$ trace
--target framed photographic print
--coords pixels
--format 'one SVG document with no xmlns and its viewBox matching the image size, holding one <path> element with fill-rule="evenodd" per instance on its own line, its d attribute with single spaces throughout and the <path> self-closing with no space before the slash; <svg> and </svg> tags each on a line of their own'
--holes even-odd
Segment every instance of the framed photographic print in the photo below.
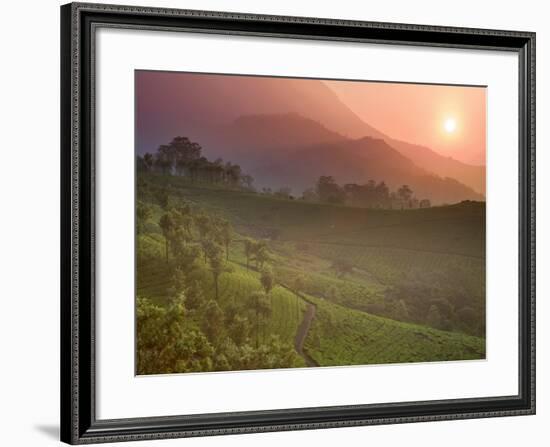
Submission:
<svg viewBox="0 0 550 447">
<path fill-rule="evenodd" d="M 72 444 L 535 414 L 535 33 L 74 3 L 61 7 L 61 193 L 62 209 L 61 284 L 61 439 Z"/>
</svg>

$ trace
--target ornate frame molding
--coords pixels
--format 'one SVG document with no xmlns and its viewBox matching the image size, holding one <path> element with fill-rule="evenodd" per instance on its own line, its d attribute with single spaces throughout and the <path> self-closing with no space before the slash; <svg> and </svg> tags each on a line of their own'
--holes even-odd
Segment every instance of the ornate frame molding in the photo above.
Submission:
<svg viewBox="0 0 550 447">
<path fill-rule="evenodd" d="M 535 33 L 299 17 L 290 17 L 113 5 L 72 3 L 61 7 L 61 376 L 61 440 L 72 444 L 309 429 L 535 414 L 535 62 Z M 520 126 L 519 150 L 520 164 L 520 272 L 519 306 L 520 310 L 519 395 L 513 396 L 404 403 L 346 406 L 113 420 L 96 420 L 95 416 L 94 303 L 94 109 L 94 67 L 95 29 L 103 26 L 138 29 L 200 32 L 327 40 L 341 40 L 375 43 L 512 51 L 519 54 Z"/>
</svg>

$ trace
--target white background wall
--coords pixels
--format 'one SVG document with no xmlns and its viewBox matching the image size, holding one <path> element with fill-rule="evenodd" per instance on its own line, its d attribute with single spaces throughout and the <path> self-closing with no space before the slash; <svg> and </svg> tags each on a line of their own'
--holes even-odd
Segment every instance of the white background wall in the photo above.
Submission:
<svg viewBox="0 0 550 447">
<path fill-rule="evenodd" d="M 62 2 L 51 0 L 29 0 L 22 2 L 4 2 L 1 9 L 0 73 L 0 323 L 0 444 L 8 446 L 31 446 L 54 445 L 58 443 L 59 381 L 58 323 L 59 288 L 59 6 Z M 545 251 L 550 249 L 550 238 L 544 229 L 550 226 L 550 204 L 545 193 L 550 187 L 550 176 L 544 174 L 550 167 L 549 152 L 550 132 L 545 124 L 550 118 L 550 31 L 548 27 L 550 15 L 542 1 L 463 1 L 388 0 L 383 2 L 282 0 L 261 2 L 250 0 L 190 0 L 138 1 L 124 0 L 124 4 L 145 4 L 157 6 L 399 22 L 537 31 L 538 193 L 538 373 L 538 415 L 529 417 L 507 418 L 279 433 L 136 443 L 124 445 L 248 446 L 313 445 L 386 445 L 431 446 L 498 445 L 502 447 L 517 445 L 547 446 L 550 435 L 550 389 L 548 385 L 550 325 L 546 298 L 550 292 L 549 274 L 550 261 Z"/>
</svg>

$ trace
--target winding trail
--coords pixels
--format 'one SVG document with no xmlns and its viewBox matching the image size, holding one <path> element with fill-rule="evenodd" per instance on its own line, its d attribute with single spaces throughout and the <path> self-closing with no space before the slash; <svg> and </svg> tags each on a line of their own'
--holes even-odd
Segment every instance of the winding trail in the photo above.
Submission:
<svg viewBox="0 0 550 447">
<path fill-rule="evenodd" d="M 307 336 L 313 319 L 314 319 L 316 311 L 316 306 L 310 303 L 307 303 L 306 311 L 305 311 L 303 320 L 298 328 L 295 339 L 295 349 L 300 356 L 304 359 L 308 367 L 319 367 L 318 363 L 312 358 L 309 355 L 304 349 L 304 343 Z"/>
<path fill-rule="evenodd" d="M 309 332 L 311 325 L 316 313 L 316 305 L 310 301 L 294 289 L 283 283 L 279 282 L 280 286 L 296 295 L 301 300 L 306 304 L 306 310 L 304 313 L 303 319 L 298 327 L 294 343 L 296 352 L 303 358 L 308 367 L 319 367 L 319 365 L 307 352 L 304 348 L 305 341 Z"/>
<path fill-rule="evenodd" d="M 295 350 L 304 360 L 308 367 L 319 367 L 319 365 L 307 352 L 304 348 L 305 341 L 309 332 L 311 325 L 316 313 L 316 305 L 310 301 L 300 293 L 282 282 L 277 282 L 278 285 L 292 293 L 306 304 L 306 310 L 304 313 L 303 319 L 297 330 L 294 342 Z M 246 264 L 235 261 L 234 260 L 233 262 L 246 268 Z M 248 268 L 253 271 L 258 272 L 257 268 L 253 266 L 249 266 Z"/>
</svg>

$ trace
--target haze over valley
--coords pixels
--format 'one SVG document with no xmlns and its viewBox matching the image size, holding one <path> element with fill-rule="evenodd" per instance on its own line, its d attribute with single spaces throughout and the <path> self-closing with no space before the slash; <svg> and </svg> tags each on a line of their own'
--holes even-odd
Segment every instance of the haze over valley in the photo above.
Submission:
<svg viewBox="0 0 550 447">
<path fill-rule="evenodd" d="M 485 167 L 465 163 L 413 142 L 399 141 L 381 132 L 362 120 L 321 80 L 190 74 L 138 71 L 136 75 L 137 85 L 137 154 L 155 151 L 158 146 L 176 135 L 183 135 L 200 143 L 208 159 L 222 158 L 238 164 L 255 178 L 255 185 L 258 189 L 288 186 L 297 197 L 321 175 L 333 175 L 341 184 L 383 180 L 391 187 L 406 183 L 420 196 L 431 200 L 433 204 L 454 203 L 464 200 L 485 200 Z"/>
</svg>

